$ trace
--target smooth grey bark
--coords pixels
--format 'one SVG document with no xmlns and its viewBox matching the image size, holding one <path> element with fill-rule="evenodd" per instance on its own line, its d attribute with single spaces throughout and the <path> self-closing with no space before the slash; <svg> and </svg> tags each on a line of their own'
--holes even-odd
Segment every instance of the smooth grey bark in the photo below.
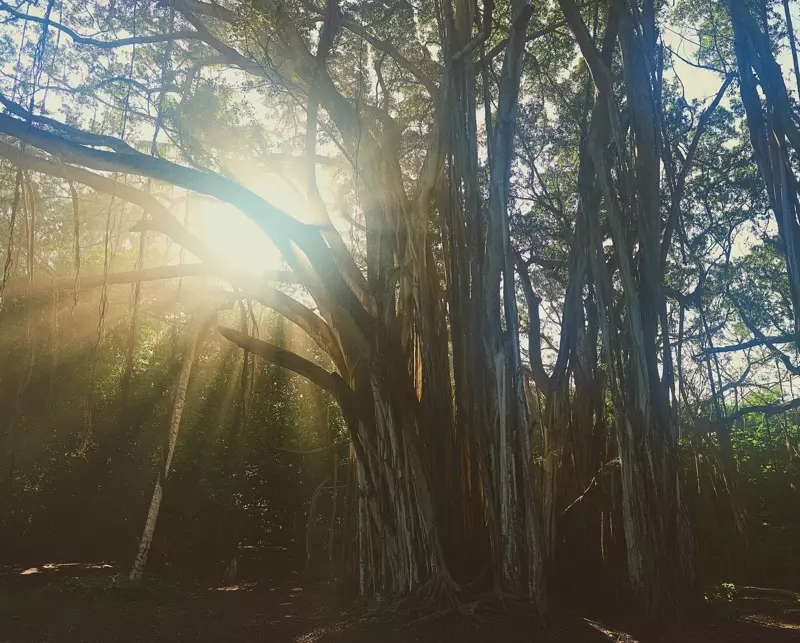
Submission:
<svg viewBox="0 0 800 643">
<path fill-rule="evenodd" d="M 179 434 L 187 390 L 197 351 L 213 319 L 209 318 L 199 324 L 194 337 L 190 341 L 183 361 L 176 388 L 167 439 L 167 444 L 162 467 L 158 472 L 151 500 L 136 557 L 129 576 L 132 581 L 141 579 L 145 567 L 155 531 L 158 516 L 163 495 L 163 485 L 168 478 L 175 449 Z"/>
</svg>

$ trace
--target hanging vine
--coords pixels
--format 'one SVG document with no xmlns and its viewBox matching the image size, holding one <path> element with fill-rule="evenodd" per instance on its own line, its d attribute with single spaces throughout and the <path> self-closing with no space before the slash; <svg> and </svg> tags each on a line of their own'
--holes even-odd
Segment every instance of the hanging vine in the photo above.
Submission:
<svg viewBox="0 0 800 643">
<path fill-rule="evenodd" d="M 73 259 L 74 279 L 72 299 L 71 314 L 74 318 L 74 311 L 79 301 L 81 261 L 80 226 L 80 214 L 78 193 L 72 181 L 69 184 L 73 214 Z"/>
<path fill-rule="evenodd" d="M 5 289 L 11 270 L 13 262 L 14 235 L 20 201 L 22 178 L 22 170 L 18 168 L 16 175 L 14 193 L 9 222 L 9 232 L 5 259 L 3 268 L 2 279 L 0 282 L 0 312 L 2 311 Z"/>
<path fill-rule="evenodd" d="M 113 187 L 106 216 L 104 239 L 103 280 L 100 296 L 97 330 L 84 415 L 84 430 L 78 450 L 79 455 L 85 455 L 90 445 L 92 431 L 94 402 L 94 391 L 101 351 L 105 335 L 105 321 L 108 305 L 108 278 L 110 270 L 111 256 L 111 233 L 113 229 L 113 213 L 119 177 L 115 171 L 113 179 Z M 131 94 L 131 84 L 127 88 L 125 98 L 123 102 L 119 139 L 124 140 L 127 127 Z M 135 44 L 132 49 L 129 65 L 128 76 L 132 78 L 136 57 L 137 50 Z M 138 3 L 133 4 L 133 25 L 132 30 L 135 38 L 137 28 L 136 22 Z M 121 226 L 122 217 L 121 213 L 119 222 Z"/>
</svg>

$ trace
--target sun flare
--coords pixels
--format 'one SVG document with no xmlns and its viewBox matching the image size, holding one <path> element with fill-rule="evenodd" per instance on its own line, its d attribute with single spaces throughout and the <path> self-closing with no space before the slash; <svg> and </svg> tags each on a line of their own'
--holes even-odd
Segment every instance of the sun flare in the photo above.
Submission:
<svg viewBox="0 0 800 643">
<path fill-rule="evenodd" d="M 206 206 L 199 225 L 201 238 L 212 250 L 237 269 L 250 273 L 257 274 L 280 267 L 281 257 L 271 240 L 257 225 L 238 210 L 225 204 L 211 203 Z"/>
<path fill-rule="evenodd" d="M 192 230 L 216 253 L 232 266 L 240 270 L 257 275 L 270 270 L 280 269 L 282 263 L 282 259 L 277 249 L 266 233 L 250 218 L 232 205 L 210 198 L 195 198 L 190 207 Z M 260 193 L 269 203 L 298 218 L 302 218 L 304 197 L 290 186 L 285 180 L 270 176 L 266 177 L 260 176 L 257 185 L 247 186 L 254 191 Z"/>
</svg>

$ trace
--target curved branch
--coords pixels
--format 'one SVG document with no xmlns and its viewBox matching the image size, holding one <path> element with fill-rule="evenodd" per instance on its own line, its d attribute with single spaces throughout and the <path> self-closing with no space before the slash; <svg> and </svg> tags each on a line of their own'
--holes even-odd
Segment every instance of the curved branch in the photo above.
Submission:
<svg viewBox="0 0 800 643">
<path fill-rule="evenodd" d="M 307 333 L 316 344 L 329 355 L 334 363 L 341 373 L 347 373 L 346 364 L 337 340 L 328 324 L 311 310 L 288 295 L 271 286 L 264 284 L 251 293 L 246 292 L 244 294 L 252 297 L 265 306 L 271 308 L 285 317 Z"/>
<path fill-rule="evenodd" d="M 400 53 L 394 45 L 390 42 L 381 40 L 373 35 L 365 28 L 352 19 L 344 16 L 341 19 L 340 24 L 349 31 L 361 37 L 376 49 L 390 56 L 401 67 L 413 75 L 426 89 L 434 100 L 438 95 L 439 89 L 435 82 L 416 65 Z"/>
<path fill-rule="evenodd" d="M 707 348 L 697 355 L 696 358 L 717 353 L 736 352 L 759 346 L 769 346 L 771 344 L 778 344 L 793 343 L 796 338 L 794 335 L 769 336 L 758 337 L 741 343 L 724 346 L 711 347 Z"/>
<path fill-rule="evenodd" d="M 153 281 L 198 276 L 218 276 L 215 267 L 202 263 L 178 264 L 143 269 L 139 271 L 128 271 L 108 274 L 82 275 L 78 287 L 81 290 L 102 286 L 105 281 L 108 285 L 129 284 L 138 282 Z M 36 279 L 30 287 L 27 280 L 23 283 L 10 283 L 3 294 L 7 298 L 22 297 L 34 292 L 51 292 L 55 290 L 72 290 L 75 286 L 75 280 L 74 276 L 49 280 Z"/>
<path fill-rule="evenodd" d="M 86 147 L 57 134 L 48 132 L 5 114 L 0 114 L 0 133 L 6 134 L 56 156 L 68 163 L 84 166 L 96 170 L 134 174 L 162 181 L 225 200 L 245 212 L 272 236 L 277 236 L 276 242 L 291 235 L 300 236 L 311 227 L 298 221 L 260 197 L 239 185 L 214 173 L 195 170 L 169 161 L 137 152 L 112 152 Z"/>
<path fill-rule="evenodd" d="M 747 415 L 756 413 L 763 414 L 767 416 L 775 415 L 790 410 L 800 407 L 800 398 L 796 398 L 784 404 L 768 404 L 743 407 L 726 418 L 727 421 L 731 423 Z"/>
<path fill-rule="evenodd" d="M 184 8 L 195 14 L 205 15 L 230 24 L 235 24 L 238 20 L 238 13 L 217 4 L 213 4 L 209 2 L 202 2 L 198 0 L 180 0 Z M 156 4 L 160 7 L 176 7 L 177 3 L 172 0 L 159 0 Z"/>
<path fill-rule="evenodd" d="M 341 377 L 290 351 L 255 338 L 244 333 L 227 327 L 219 326 L 218 330 L 224 337 L 242 348 L 260 356 L 270 362 L 299 374 L 318 386 L 332 394 L 340 404 L 348 406 L 352 405 L 353 393 Z"/>
<path fill-rule="evenodd" d="M 164 206 L 154 197 L 133 187 L 98 174 L 73 166 L 50 161 L 26 154 L 11 145 L 0 141 L 0 156 L 5 158 L 18 167 L 83 184 L 99 192 L 113 195 L 117 198 L 135 204 L 150 214 L 153 218 L 148 225 L 175 238 L 176 242 L 186 246 L 191 252 L 211 265 L 225 278 L 235 278 L 230 268 L 226 266 L 224 261 L 213 255 L 212 251 L 199 239 L 184 229 Z M 137 232 L 143 226 L 137 225 L 132 229 Z"/>
<path fill-rule="evenodd" d="M 207 3 L 191 2 L 184 0 L 171 0 L 170 4 L 176 8 L 191 25 L 195 28 L 198 39 L 204 42 L 219 53 L 230 63 L 237 66 L 245 72 L 262 78 L 278 85 L 283 85 L 297 89 L 296 85 L 269 67 L 261 64 L 245 56 L 216 38 L 212 33 L 194 13 L 192 6 L 201 5 Z"/>
<path fill-rule="evenodd" d="M 5 11 L 16 19 L 23 20 L 48 26 L 68 35 L 76 44 L 93 46 L 103 49 L 111 49 L 142 44 L 150 44 L 182 39 L 198 39 L 198 34 L 191 30 L 181 30 L 166 34 L 157 34 L 124 38 L 110 41 L 100 40 L 82 35 L 66 26 L 48 19 L 20 12 L 7 3 L 0 0 L 0 9 Z"/>
<path fill-rule="evenodd" d="M 244 274 L 238 274 L 227 271 L 226 278 L 235 287 L 241 290 L 243 295 L 256 300 L 279 313 L 307 333 L 311 338 L 332 360 L 341 373 L 346 373 L 346 365 L 339 345 L 329 325 L 311 310 L 283 292 L 263 282 L 265 277 L 254 278 Z M 141 221 L 132 229 L 140 231 L 149 230 L 160 232 L 184 247 L 205 262 L 214 265 L 222 265 L 222 259 L 199 239 L 188 231 L 173 216 L 169 215 Z M 282 280 L 285 284 L 291 280 Z"/>
<path fill-rule="evenodd" d="M 263 282 L 267 280 L 276 281 L 275 279 L 264 279 L 269 275 L 262 275 L 256 278 L 243 274 L 226 271 L 225 278 L 235 287 L 241 290 L 244 296 L 255 299 L 264 305 L 274 310 L 305 331 L 318 346 L 329 355 L 338 369 L 343 373 L 347 372 L 344 359 L 338 343 L 331 329 L 325 321 L 311 310 L 283 292 Z M 186 229 L 173 216 L 169 215 L 141 221 L 132 229 L 139 231 L 150 230 L 160 232 L 184 247 L 206 263 L 219 266 L 224 263 L 220 257 Z M 289 276 L 283 283 L 294 281 L 292 273 L 282 273 Z"/>
<path fill-rule="evenodd" d="M 52 127 L 79 144 L 84 145 L 106 147 L 119 152 L 137 153 L 135 149 L 117 137 L 86 132 L 79 129 L 44 116 L 37 115 L 0 94 L 0 101 L 10 113 L 14 114 L 30 122 L 39 123 Z"/>
</svg>

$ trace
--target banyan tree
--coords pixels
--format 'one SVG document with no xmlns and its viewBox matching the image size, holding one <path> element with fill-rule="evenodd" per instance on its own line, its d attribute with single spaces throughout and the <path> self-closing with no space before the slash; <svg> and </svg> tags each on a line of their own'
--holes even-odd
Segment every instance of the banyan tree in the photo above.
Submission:
<svg viewBox="0 0 800 643">
<path fill-rule="evenodd" d="M 117 0 L 90 19 L 76 8 L 51 0 L 35 8 L 0 3 L 4 15 L 26 28 L 19 46 L 33 69 L 29 79 L 1 95 L 0 155 L 15 171 L 12 218 L 33 202 L 32 175 L 60 181 L 80 223 L 78 190 L 103 194 L 142 215 L 134 228 L 143 249 L 148 236 L 165 235 L 201 262 L 143 267 L 130 272 L 50 279 L 42 288 L 73 291 L 122 283 L 137 284 L 122 377 L 122 411 L 132 375 L 140 283 L 177 277 L 214 279 L 224 285 L 224 298 L 260 302 L 305 332 L 325 357 L 317 362 L 229 326 L 215 329 L 235 346 L 306 378 L 336 399 L 347 427 L 353 468 L 344 584 L 349 592 L 370 596 L 421 594 L 449 602 L 466 583 L 527 598 L 544 610 L 548 586 L 560 584 L 565 553 L 580 547 L 592 561 L 616 548 L 630 592 L 654 615 L 683 607 L 695 594 L 695 544 L 680 462 L 681 337 L 675 345 L 674 303 L 668 303 L 667 270 L 679 243 L 687 266 L 683 205 L 704 134 L 735 78 L 728 70 L 691 126 L 676 134 L 665 75 L 666 50 L 659 32 L 661 1 L 425 0 L 417 3 L 332 0 Z M 729 2 L 741 93 L 752 143 L 780 231 L 794 306 L 797 302 L 797 189 L 789 157 L 799 145 L 786 88 L 758 24 L 741 3 Z M 174 196 L 180 192 L 235 207 L 267 235 L 264 252 L 279 252 L 284 269 L 258 276 L 238 271 L 181 221 Z M 572 114 L 574 151 L 563 197 L 547 194 L 527 132 L 542 127 L 556 109 Z M 527 158 L 539 195 L 563 221 L 563 260 L 542 258 L 522 242 L 525 213 L 514 198 Z M 240 178 L 236 153 L 261 170 L 291 173 L 303 216 L 284 212 L 257 183 Z M 542 346 L 554 323 L 542 317 L 543 297 L 530 267 L 549 263 L 565 268 L 556 345 Z M 96 85 L 58 94 L 59 110 L 51 108 L 55 92 L 41 75 L 65 82 L 103 64 L 106 75 Z M 537 91 L 526 70 L 556 86 L 548 65 L 573 78 L 574 96 L 551 90 L 537 112 Z M 180 421 L 183 397 L 175 401 L 169 450 L 144 531 L 152 532 Z M 234 132 L 230 104 L 239 97 L 250 123 Z M 677 293 L 682 333 L 685 312 L 702 304 L 698 296 Z M 28 285 L 2 282 L 6 297 L 38 289 L 30 269 Z M 615 480 L 597 503 L 582 500 L 607 475 Z M 333 166 L 341 193 L 335 200 L 321 186 Z M 66 46 L 78 62 L 65 70 L 53 54 Z M 197 341 L 188 352 L 180 382 L 184 397 Z M 556 64 L 537 49 L 543 39 L 560 52 Z M 280 127 L 289 122 L 300 133 L 282 146 Z M 118 87 L 111 104 L 96 93 L 105 85 Z M 115 27 L 88 37 L 92 19 Z M 769 104 L 765 121 L 753 71 Z M 90 416 L 81 449 L 92 440 Z M 75 267 L 80 272 L 80 243 L 75 243 Z M 197 318 L 215 314 L 218 300 Z"/>
</svg>

